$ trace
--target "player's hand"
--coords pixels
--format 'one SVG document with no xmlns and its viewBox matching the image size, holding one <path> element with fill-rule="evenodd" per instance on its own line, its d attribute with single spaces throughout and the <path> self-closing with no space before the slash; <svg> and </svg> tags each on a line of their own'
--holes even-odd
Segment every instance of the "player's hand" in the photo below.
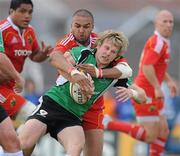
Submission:
<svg viewBox="0 0 180 156">
<path fill-rule="evenodd" d="M 44 41 L 41 42 L 42 50 L 41 50 L 45 55 L 49 56 L 49 55 L 53 50 L 52 46 L 50 45 L 46 46 L 44 42 Z"/>
<path fill-rule="evenodd" d="M 158 88 L 155 88 L 155 98 L 158 99 L 164 99 L 164 95 L 163 92 L 160 87 L 156 87 Z"/>
<path fill-rule="evenodd" d="M 92 64 L 79 64 L 76 66 L 90 74 L 92 77 L 101 78 L 102 78 L 102 69 L 97 68 L 97 67 Z"/>
<path fill-rule="evenodd" d="M 78 73 L 73 75 L 72 76 L 72 83 L 78 83 L 81 87 L 81 88 L 84 93 L 84 94 L 88 95 L 92 95 L 94 90 L 94 86 L 92 81 L 87 77 L 84 75 L 80 73 L 79 75 Z"/>
<path fill-rule="evenodd" d="M 132 90 L 124 87 L 117 87 L 116 95 L 117 93 L 116 97 L 117 101 L 124 102 L 133 97 L 133 95 Z"/>
<path fill-rule="evenodd" d="M 23 90 L 24 84 L 25 82 L 23 78 L 24 77 L 18 76 L 16 80 L 15 78 L 15 83 L 14 88 L 13 88 L 15 93 L 21 93 Z"/>
<path fill-rule="evenodd" d="M 178 94 L 178 86 L 177 88 L 178 85 L 172 80 L 173 81 L 169 81 L 168 80 L 167 85 L 170 90 L 170 93 L 172 97 L 179 95 Z"/>
</svg>

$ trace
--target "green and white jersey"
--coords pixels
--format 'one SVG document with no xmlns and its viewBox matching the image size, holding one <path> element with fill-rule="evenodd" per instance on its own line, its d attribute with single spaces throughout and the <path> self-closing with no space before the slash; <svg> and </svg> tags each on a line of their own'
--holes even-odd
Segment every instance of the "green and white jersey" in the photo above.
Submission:
<svg viewBox="0 0 180 156">
<path fill-rule="evenodd" d="M 57 81 L 57 85 L 52 87 L 52 88 L 45 93 L 45 95 L 49 96 L 51 98 L 55 101 L 60 105 L 70 112 L 77 116 L 78 118 L 82 119 L 83 114 L 87 111 L 94 102 L 110 87 L 114 85 L 117 81 L 117 80 L 112 79 L 108 78 L 96 79 L 98 78 L 93 78 L 95 88 L 93 96 L 91 97 L 89 101 L 88 101 L 84 104 L 79 104 L 74 101 L 70 94 L 70 88 L 69 90 L 70 85 L 69 81 L 68 81 L 64 78 L 61 75 Z M 71 50 L 71 54 L 76 62 L 77 62 L 82 58 L 81 55 L 85 54 L 82 52 L 87 52 L 87 48 L 80 46 L 81 47 L 76 47 Z M 88 49 L 89 54 L 86 56 L 83 62 L 83 64 L 92 64 L 96 66 L 98 66 L 97 65 L 93 49 Z"/>
<path fill-rule="evenodd" d="M 4 53 L 5 49 L 4 48 L 3 38 L 2 35 L 2 31 L 0 29 L 0 52 L 3 53 Z"/>
</svg>

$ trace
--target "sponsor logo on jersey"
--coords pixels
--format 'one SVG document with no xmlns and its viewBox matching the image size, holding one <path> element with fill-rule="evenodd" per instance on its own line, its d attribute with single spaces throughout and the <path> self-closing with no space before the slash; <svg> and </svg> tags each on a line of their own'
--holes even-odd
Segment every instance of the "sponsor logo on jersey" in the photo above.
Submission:
<svg viewBox="0 0 180 156">
<path fill-rule="evenodd" d="M 18 41 L 16 37 L 14 35 L 11 41 L 11 45 L 12 44 L 18 43 Z"/>
<path fill-rule="evenodd" d="M 49 113 L 48 112 L 42 109 L 40 109 L 39 113 L 36 114 L 44 117 L 47 117 L 45 116 Z"/>
<path fill-rule="evenodd" d="M 29 36 L 27 37 L 28 43 L 29 44 L 31 45 L 33 40 L 32 37 L 33 36 Z"/>
<path fill-rule="evenodd" d="M 15 50 L 15 56 L 28 56 L 32 54 L 32 51 L 30 50 Z"/>
<path fill-rule="evenodd" d="M 0 103 L 4 103 L 7 99 L 4 97 L 5 96 L 0 93 Z"/>
<path fill-rule="evenodd" d="M 10 102 L 11 107 L 14 107 L 16 104 L 16 99 L 14 97 Z"/>
<path fill-rule="evenodd" d="M 153 112 L 157 110 L 157 107 L 153 105 L 149 107 L 149 112 Z"/>
</svg>

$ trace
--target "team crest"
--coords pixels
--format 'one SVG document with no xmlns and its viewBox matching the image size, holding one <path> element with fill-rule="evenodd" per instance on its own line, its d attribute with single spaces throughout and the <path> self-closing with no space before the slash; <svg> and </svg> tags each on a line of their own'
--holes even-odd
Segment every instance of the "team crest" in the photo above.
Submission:
<svg viewBox="0 0 180 156">
<path fill-rule="evenodd" d="M 33 40 L 32 37 L 33 36 L 28 36 L 27 41 L 28 39 L 28 44 L 30 44 L 31 45 Z"/>
<path fill-rule="evenodd" d="M 16 105 L 16 99 L 14 97 L 10 102 L 10 106 L 13 107 Z"/>
<path fill-rule="evenodd" d="M 155 106 L 150 106 L 149 111 L 149 112 L 153 112 L 158 108 Z"/>
</svg>

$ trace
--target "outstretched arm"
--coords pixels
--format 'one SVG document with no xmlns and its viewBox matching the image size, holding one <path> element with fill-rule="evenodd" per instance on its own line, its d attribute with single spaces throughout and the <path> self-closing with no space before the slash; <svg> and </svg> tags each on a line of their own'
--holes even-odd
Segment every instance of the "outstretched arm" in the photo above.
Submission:
<svg viewBox="0 0 180 156">
<path fill-rule="evenodd" d="M 15 92 L 19 93 L 23 90 L 24 80 L 19 73 L 18 73 L 9 59 L 4 53 L 0 53 L 0 70 L 2 73 L 4 77 L 5 75 L 5 81 L 8 80 L 12 79 L 15 80 L 15 84 L 14 89 Z M 3 80 L 3 79 L 1 80 L 2 82 Z"/>
<path fill-rule="evenodd" d="M 52 51 L 53 49 L 49 44 L 47 47 L 43 41 L 41 43 L 41 48 L 38 49 L 29 56 L 32 61 L 37 62 L 41 62 L 47 59 L 49 55 Z"/>
<path fill-rule="evenodd" d="M 81 68 L 87 72 L 93 77 L 100 78 L 106 78 L 121 79 L 128 78 L 132 76 L 132 70 L 130 66 L 125 62 L 121 62 L 119 63 L 115 66 L 112 68 L 104 69 L 98 68 L 93 65 L 85 64 L 83 64 L 77 65 Z"/>
<path fill-rule="evenodd" d="M 67 61 L 67 60 L 61 52 L 57 51 L 53 51 L 50 55 L 50 59 L 49 59 L 52 66 L 53 66 L 58 70 L 59 74 L 61 74 L 66 78 L 73 83 L 77 83 L 81 86 L 82 90 L 83 90 L 87 93 L 90 93 L 91 95 L 92 89 L 92 82 L 86 77 L 81 73 L 72 65 L 70 61 Z"/>
<path fill-rule="evenodd" d="M 155 90 L 155 97 L 158 98 L 164 98 L 164 95 L 161 89 L 160 83 L 159 83 L 156 75 L 155 70 L 153 65 L 143 65 L 142 68 L 144 74 L 146 78 L 153 87 Z"/>
<path fill-rule="evenodd" d="M 117 87 L 117 91 L 116 92 L 117 96 L 116 97 L 118 101 L 120 101 L 124 102 L 129 99 L 131 98 L 135 100 L 136 102 L 141 103 L 145 103 L 147 99 L 145 91 L 141 88 L 134 84 L 132 85 L 128 88 L 122 87 Z"/>
<path fill-rule="evenodd" d="M 170 90 L 171 96 L 177 96 L 178 94 L 178 89 L 177 85 L 171 76 L 166 72 L 164 80 L 166 81 L 167 85 L 168 86 Z"/>
</svg>

